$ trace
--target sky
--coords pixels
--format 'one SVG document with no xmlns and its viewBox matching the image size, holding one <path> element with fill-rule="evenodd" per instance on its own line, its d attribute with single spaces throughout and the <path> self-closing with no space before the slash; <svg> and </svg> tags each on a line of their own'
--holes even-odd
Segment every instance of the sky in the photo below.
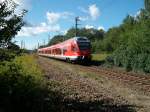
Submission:
<svg viewBox="0 0 150 112">
<path fill-rule="evenodd" d="M 21 31 L 19 32 L 18 33 L 13 41 L 16 41 L 16 44 L 21 45 L 21 41 L 25 44 L 25 48 L 29 49 L 33 49 L 37 47 L 39 42 L 40 46 L 41 45 L 45 43 L 46 44 L 50 38 L 51 38 L 55 35 L 61 34 L 62 35 L 66 34 L 67 30 L 75 26 L 75 17 L 80 17 L 79 28 L 83 28 L 84 27 L 88 29 L 91 28 L 99 29 L 103 29 L 106 31 L 110 28 L 120 25 L 125 17 L 129 14 L 130 15 L 135 16 L 139 13 L 140 9 L 144 7 L 144 0 L 13 0 L 18 4 L 19 4 L 18 10 L 22 9 L 27 9 L 28 11 L 24 17 L 24 21 L 26 22 L 26 25 L 22 27 Z"/>
</svg>

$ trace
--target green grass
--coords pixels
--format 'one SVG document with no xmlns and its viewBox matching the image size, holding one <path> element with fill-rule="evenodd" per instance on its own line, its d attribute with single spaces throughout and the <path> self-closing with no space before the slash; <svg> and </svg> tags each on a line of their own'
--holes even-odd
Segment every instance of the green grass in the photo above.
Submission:
<svg viewBox="0 0 150 112">
<path fill-rule="evenodd" d="M 53 82 L 47 82 L 44 78 L 41 70 L 37 63 L 36 57 L 32 55 L 25 55 L 17 57 L 11 61 L 6 61 L 0 62 L 0 96 L 1 102 L 0 109 L 4 112 L 55 112 L 60 109 L 59 104 L 61 100 L 62 102 L 62 94 L 58 91 L 56 91 L 52 88 L 55 88 L 57 83 Z"/>
<path fill-rule="evenodd" d="M 14 61 L 18 66 L 21 66 L 22 70 L 21 68 L 21 72 L 25 75 L 31 75 L 35 78 L 41 80 L 42 79 L 43 81 L 42 77 L 43 79 L 42 75 L 42 71 L 38 65 L 37 66 L 36 57 L 33 55 L 25 55 L 17 57 L 16 57 Z"/>
<path fill-rule="evenodd" d="M 110 55 L 111 54 L 105 53 L 102 53 L 98 54 L 92 54 L 92 60 L 95 61 L 103 61 L 107 58 L 106 57 Z"/>
</svg>

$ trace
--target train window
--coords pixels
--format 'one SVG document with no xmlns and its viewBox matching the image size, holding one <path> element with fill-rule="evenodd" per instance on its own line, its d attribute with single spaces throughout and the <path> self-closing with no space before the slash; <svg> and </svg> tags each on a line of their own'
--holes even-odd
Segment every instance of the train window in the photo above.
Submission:
<svg viewBox="0 0 150 112">
<path fill-rule="evenodd" d="M 64 47 L 63 49 L 63 53 L 64 55 L 66 51 L 67 53 L 67 47 Z"/>
<path fill-rule="evenodd" d="M 71 46 L 71 50 L 73 51 L 77 51 L 77 47 L 75 46 Z"/>
<path fill-rule="evenodd" d="M 48 53 L 51 54 L 51 50 L 48 50 Z"/>
<path fill-rule="evenodd" d="M 59 48 L 56 49 L 56 54 L 60 55 L 61 53 L 61 49 Z"/>
<path fill-rule="evenodd" d="M 78 38 L 78 41 L 86 41 L 88 39 L 84 38 Z"/>
<path fill-rule="evenodd" d="M 90 42 L 78 42 L 79 49 L 82 50 L 87 50 L 91 48 Z"/>
</svg>

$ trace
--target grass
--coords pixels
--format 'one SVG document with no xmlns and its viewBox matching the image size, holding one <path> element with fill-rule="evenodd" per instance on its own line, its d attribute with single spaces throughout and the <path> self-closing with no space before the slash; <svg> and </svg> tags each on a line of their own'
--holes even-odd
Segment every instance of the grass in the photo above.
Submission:
<svg viewBox="0 0 150 112">
<path fill-rule="evenodd" d="M 31 75 L 35 78 L 40 79 L 44 78 L 42 76 L 42 72 L 39 66 L 37 65 L 36 58 L 34 55 L 22 55 L 24 56 L 16 57 L 14 61 L 14 62 L 18 65 L 22 67 L 22 69 L 21 69 L 24 75 Z"/>
<path fill-rule="evenodd" d="M 66 69 L 69 73 L 70 72 L 74 74 L 78 74 L 79 76 L 83 76 L 85 78 L 92 78 L 96 80 L 101 80 L 101 77 L 99 76 L 95 73 L 89 72 L 91 71 L 86 71 L 81 69 L 77 66 L 74 67 L 74 64 L 71 64 L 71 65 L 67 63 L 61 63 L 61 61 L 51 60 L 51 61 L 55 67 L 56 66 L 59 70 L 66 71 Z M 95 58 L 97 55 L 98 59 L 100 55 L 101 56 L 101 60 L 104 60 L 107 56 L 107 54 L 94 54 Z"/>
<path fill-rule="evenodd" d="M 4 61 L 0 63 L 0 100 L 1 98 L 0 107 L 0 111 L 5 112 L 53 112 L 57 112 L 57 110 L 61 110 L 59 108 L 60 101 L 62 101 L 62 94 L 58 91 L 53 90 L 55 87 L 57 83 L 53 82 L 47 82 L 44 78 L 42 74 L 43 74 L 40 67 L 38 66 L 36 61 L 37 61 L 35 56 L 31 55 L 25 55 L 17 57 L 11 61 Z"/>
<path fill-rule="evenodd" d="M 105 53 L 102 53 L 98 54 L 92 54 L 92 60 L 95 61 L 103 61 L 107 58 L 106 57 L 110 55 L 111 54 Z"/>
</svg>

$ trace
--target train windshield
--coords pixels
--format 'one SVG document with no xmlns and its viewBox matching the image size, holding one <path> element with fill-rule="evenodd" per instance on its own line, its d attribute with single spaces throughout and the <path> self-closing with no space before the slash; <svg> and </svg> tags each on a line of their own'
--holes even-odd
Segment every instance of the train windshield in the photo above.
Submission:
<svg viewBox="0 0 150 112">
<path fill-rule="evenodd" d="M 90 42 L 78 42 L 79 49 L 82 50 L 89 50 L 91 47 Z"/>
</svg>

